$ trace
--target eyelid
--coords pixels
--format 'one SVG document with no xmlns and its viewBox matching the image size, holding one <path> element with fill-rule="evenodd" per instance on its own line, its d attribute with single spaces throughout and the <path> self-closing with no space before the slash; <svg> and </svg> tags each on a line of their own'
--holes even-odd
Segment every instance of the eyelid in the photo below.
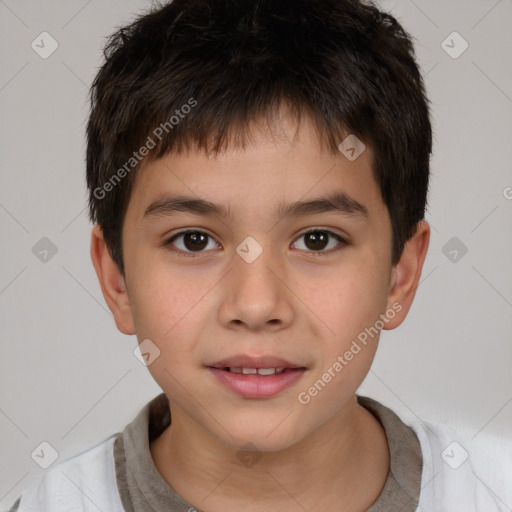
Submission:
<svg viewBox="0 0 512 512">
<path fill-rule="evenodd" d="M 340 238 L 341 239 L 346 243 L 348 244 L 349 243 L 349 239 L 348 235 L 338 233 L 338 232 L 334 231 L 335 228 L 332 228 L 324 226 L 316 226 L 308 228 L 307 228 L 303 231 L 302 231 L 297 234 L 295 239 L 308 233 L 318 231 L 323 231 Z"/>
</svg>

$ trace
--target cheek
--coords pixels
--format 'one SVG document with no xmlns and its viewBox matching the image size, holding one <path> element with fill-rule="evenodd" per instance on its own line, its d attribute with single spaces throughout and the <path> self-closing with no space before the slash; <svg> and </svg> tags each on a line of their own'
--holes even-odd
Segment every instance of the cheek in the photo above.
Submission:
<svg viewBox="0 0 512 512">
<path fill-rule="evenodd" d="M 317 353 L 319 363 L 312 377 L 321 389 L 326 384 L 322 394 L 323 398 L 317 401 L 316 404 L 327 403 L 332 399 L 334 404 L 339 403 L 335 396 L 340 393 L 355 392 L 369 370 L 377 349 L 380 332 L 380 316 L 386 309 L 387 289 L 382 268 L 372 258 L 362 259 L 345 268 L 338 279 L 330 281 L 326 291 L 321 318 L 330 329 L 324 329 L 318 339 L 323 341 Z"/>
<path fill-rule="evenodd" d="M 130 302 L 139 341 L 148 338 L 155 342 L 162 350 L 167 351 L 168 347 L 175 344 L 179 347 L 183 347 L 185 340 L 194 340 L 194 333 L 190 331 L 193 325 L 198 325 L 197 318 L 207 301 L 199 299 L 206 293 L 201 291 L 206 284 L 203 279 L 202 284 L 195 280 L 190 280 L 182 273 L 170 272 L 170 269 L 156 265 L 148 265 L 138 273 L 135 286 L 132 286 Z M 196 322 L 190 323 L 195 318 Z"/>
<path fill-rule="evenodd" d="M 200 318 L 207 306 L 207 297 L 200 299 L 204 294 L 199 287 L 182 276 L 168 276 L 168 270 L 153 267 L 152 273 L 141 274 L 133 301 L 134 319 L 139 343 L 148 338 L 155 345 L 158 355 L 148 367 L 149 372 L 160 387 L 168 392 L 172 390 L 171 395 L 179 402 L 187 399 L 189 386 L 187 377 L 190 372 L 191 358 L 199 338 L 198 330 L 201 323 Z"/>
<path fill-rule="evenodd" d="M 373 325 L 385 306 L 387 297 L 386 285 L 381 269 L 370 263 L 366 264 L 362 260 L 342 270 L 338 279 L 330 279 L 324 288 L 321 308 L 329 325 L 335 336 L 346 340 L 355 336 L 366 327 Z"/>
</svg>

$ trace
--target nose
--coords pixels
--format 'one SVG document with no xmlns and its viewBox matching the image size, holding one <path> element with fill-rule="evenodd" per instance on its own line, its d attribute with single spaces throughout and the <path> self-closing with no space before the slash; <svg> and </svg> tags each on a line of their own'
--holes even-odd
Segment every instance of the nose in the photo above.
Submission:
<svg viewBox="0 0 512 512">
<path fill-rule="evenodd" d="M 233 254 L 233 269 L 228 273 L 223 281 L 223 293 L 219 311 L 220 320 L 226 327 L 231 328 L 235 327 L 249 329 L 253 331 L 266 330 L 276 331 L 284 328 L 292 322 L 294 311 L 292 302 L 293 294 L 287 286 L 286 267 L 269 248 L 265 249 L 262 246 L 263 250 L 255 260 L 245 259 L 237 253 Z"/>
</svg>

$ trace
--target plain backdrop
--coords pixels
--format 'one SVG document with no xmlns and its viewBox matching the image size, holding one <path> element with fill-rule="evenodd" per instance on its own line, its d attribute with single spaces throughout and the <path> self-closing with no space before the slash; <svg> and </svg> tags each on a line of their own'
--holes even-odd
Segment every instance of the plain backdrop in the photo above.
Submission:
<svg viewBox="0 0 512 512">
<path fill-rule="evenodd" d="M 1 342 L 0 373 L 0 506 L 6 506 L 43 471 L 30 455 L 45 441 L 58 452 L 58 462 L 122 430 L 148 400 L 162 392 L 134 354 L 137 338 L 119 333 L 102 295 L 89 255 L 91 223 L 87 220 L 85 174 L 85 125 L 88 113 L 87 91 L 102 59 L 102 47 L 112 31 L 151 4 L 142 0 L 76 0 L 70 1 L 0 0 L 1 67 L 0 72 L 0 218 L 2 246 L 0 274 Z M 505 447 L 512 437 L 512 117 L 512 0 L 400 0 L 377 2 L 383 9 L 390 10 L 413 36 L 432 105 L 434 140 L 428 220 L 432 228 L 430 247 L 413 307 L 404 323 L 394 331 L 383 331 L 376 360 L 360 391 L 407 416 L 451 425 L 465 436 L 463 445 L 470 455 L 485 438 L 498 439 Z M 47 32 L 59 47 L 44 59 L 30 44 L 45 37 L 45 52 L 55 43 L 41 32 Z M 46 261 L 42 261 L 38 247 L 50 248 Z"/>
</svg>

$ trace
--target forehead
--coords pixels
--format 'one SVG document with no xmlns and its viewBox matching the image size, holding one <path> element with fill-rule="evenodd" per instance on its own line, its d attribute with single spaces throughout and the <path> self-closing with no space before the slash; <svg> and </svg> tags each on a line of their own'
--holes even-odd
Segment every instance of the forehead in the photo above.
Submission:
<svg viewBox="0 0 512 512">
<path fill-rule="evenodd" d="M 308 200 L 323 198 L 331 202 L 331 209 L 345 210 L 353 219 L 380 215 L 384 206 L 372 171 L 373 157 L 370 145 L 366 146 L 357 158 L 352 159 L 353 153 L 346 152 L 347 147 L 335 154 L 323 147 L 312 124 L 307 120 L 298 125 L 288 118 L 284 118 L 270 131 L 260 124 L 252 124 L 249 143 L 244 147 L 233 145 L 216 154 L 208 154 L 196 148 L 189 148 L 179 153 L 169 153 L 162 158 L 146 163 L 138 172 L 133 188 L 129 208 L 136 216 L 137 222 L 144 222 L 175 211 L 195 211 L 199 214 L 214 214 L 232 222 L 243 213 L 255 216 L 270 212 L 275 217 L 280 217 L 325 211 L 329 204 L 303 204 Z"/>
</svg>

